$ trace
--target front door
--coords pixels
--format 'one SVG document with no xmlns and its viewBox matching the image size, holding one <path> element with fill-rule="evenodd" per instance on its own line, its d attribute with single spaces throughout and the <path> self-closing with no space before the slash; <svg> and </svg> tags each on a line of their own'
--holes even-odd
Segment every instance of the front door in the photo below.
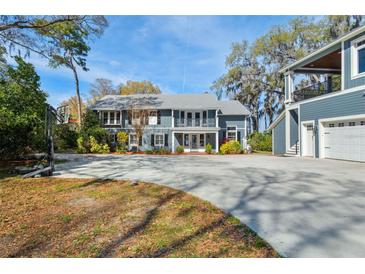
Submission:
<svg viewBox="0 0 365 274">
<path fill-rule="evenodd" d="M 314 132 L 313 123 L 307 123 L 309 124 L 304 124 L 303 131 L 303 152 L 303 156 L 307 156 L 312 157 L 314 156 Z"/>
<path fill-rule="evenodd" d="M 191 149 L 197 149 L 198 147 L 198 135 L 196 134 L 192 134 L 191 137 Z"/>
</svg>

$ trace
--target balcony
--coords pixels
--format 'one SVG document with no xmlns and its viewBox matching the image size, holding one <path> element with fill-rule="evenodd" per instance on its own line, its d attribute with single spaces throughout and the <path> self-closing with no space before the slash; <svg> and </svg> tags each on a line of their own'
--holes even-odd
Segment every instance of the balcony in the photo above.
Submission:
<svg viewBox="0 0 365 274">
<path fill-rule="evenodd" d="M 301 101 L 315 97 L 333 92 L 339 91 L 341 90 L 340 83 L 332 83 L 332 80 L 328 81 L 325 81 L 316 83 L 312 85 L 310 85 L 300 89 L 296 89 L 293 93 L 293 98 L 294 102 L 298 102 Z"/>
<path fill-rule="evenodd" d="M 174 126 L 177 127 L 216 127 L 216 122 L 215 118 L 201 119 L 188 118 L 186 119 L 175 119 L 174 122 Z"/>
</svg>

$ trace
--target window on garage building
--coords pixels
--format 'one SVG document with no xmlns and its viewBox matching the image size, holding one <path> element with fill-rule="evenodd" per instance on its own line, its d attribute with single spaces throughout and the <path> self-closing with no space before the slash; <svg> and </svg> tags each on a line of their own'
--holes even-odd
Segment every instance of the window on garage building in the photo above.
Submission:
<svg viewBox="0 0 365 274">
<path fill-rule="evenodd" d="M 331 128 L 335 127 L 336 126 L 332 123 L 330 123 L 329 126 Z"/>
<path fill-rule="evenodd" d="M 340 123 L 338 123 L 339 128 L 340 127 L 344 127 L 344 123 L 342 122 Z"/>
<path fill-rule="evenodd" d="M 361 121 L 360 124 L 361 126 L 365 126 L 365 121 Z"/>
<path fill-rule="evenodd" d="M 227 138 L 230 142 L 232 140 L 236 141 L 237 139 L 237 127 L 235 126 L 230 126 L 228 127 L 227 128 Z"/>
<path fill-rule="evenodd" d="M 120 124 L 120 111 L 119 111 L 117 112 L 116 113 L 116 124 Z"/>
<path fill-rule="evenodd" d="M 361 76 L 365 73 L 365 36 L 363 36 L 351 42 L 352 46 L 352 77 Z"/>
<path fill-rule="evenodd" d="M 349 126 L 355 126 L 355 122 L 349 122 Z"/>
</svg>

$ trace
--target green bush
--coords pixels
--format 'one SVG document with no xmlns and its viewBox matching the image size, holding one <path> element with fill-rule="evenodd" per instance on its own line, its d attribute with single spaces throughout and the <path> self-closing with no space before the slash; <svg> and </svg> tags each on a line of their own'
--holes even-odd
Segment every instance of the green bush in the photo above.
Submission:
<svg viewBox="0 0 365 274">
<path fill-rule="evenodd" d="M 205 152 L 209 154 L 213 153 L 212 152 L 212 145 L 208 143 L 209 144 L 206 144 L 205 148 Z"/>
<path fill-rule="evenodd" d="M 117 142 L 117 152 L 122 153 L 123 153 L 127 152 L 128 148 L 128 138 L 129 138 L 127 133 L 125 132 L 119 131 L 116 136 Z"/>
<path fill-rule="evenodd" d="M 180 145 L 176 147 L 176 152 L 180 154 L 180 153 L 184 153 L 184 147 L 181 145 Z"/>
<path fill-rule="evenodd" d="M 89 137 L 90 143 L 90 152 L 93 153 L 109 153 L 110 151 L 110 149 L 108 145 L 106 144 L 99 144 L 96 139 L 95 137 L 91 136 Z"/>
<path fill-rule="evenodd" d="M 54 141 L 55 149 L 58 150 L 63 150 L 72 149 L 76 148 L 78 144 L 77 145 L 78 134 L 75 130 L 71 129 L 69 125 L 67 124 L 60 124 L 55 126 L 54 137 Z"/>
<path fill-rule="evenodd" d="M 248 140 L 248 144 L 250 144 L 252 148 L 252 150 L 257 151 L 272 151 L 272 138 L 271 133 L 265 133 L 255 132 L 250 135 Z"/>
<path fill-rule="evenodd" d="M 92 136 L 93 137 L 95 138 L 98 143 L 110 143 L 110 136 L 109 132 L 105 129 L 100 127 L 92 127 L 94 128 L 87 129 L 85 132 L 88 137 Z"/>
<path fill-rule="evenodd" d="M 237 154 L 242 152 L 242 147 L 239 141 L 230 141 L 221 145 L 220 148 L 221 153 L 226 154 Z"/>
<path fill-rule="evenodd" d="M 77 140 L 77 152 L 80 153 L 87 153 L 88 149 L 85 147 L 84 140 L 84 139 L 81 135 Z"/>
<path fill-rule="evenodd" d="M 145 153 L 148 154 L 153 154 L 153 150 L 145 150 Z"/>
<path fill-rule="evenodd" d="M 170 150 L 169 150 L 165 148 L 160 148 L 154 151 L 155 154 L 163 155 L 165 154 L 169 154 L 171 153 Z"/>
</svg>

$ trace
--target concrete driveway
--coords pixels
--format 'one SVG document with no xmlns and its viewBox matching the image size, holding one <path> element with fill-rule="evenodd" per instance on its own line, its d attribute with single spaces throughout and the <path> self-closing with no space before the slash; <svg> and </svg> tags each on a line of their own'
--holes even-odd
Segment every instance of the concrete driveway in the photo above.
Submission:
<svg viewBox="0 0 365 274">
<path fill-rule="evenodd" d="M 194 156 L 98 155 L 90 156 L 68 155 L 58 155 L 59 158 L 73 158 L 71 162 L 56 166 L 55 175 L 65 177 L 91 177 L 125 179 L 134 179 L 157 183 L 186 191 L 198 196 L 233 214 L 263 237 L 281 254 L 288 257 L 365 257 L 365 164 L 331 160 L 323 160 L 304 158 L 290 158 L 254 155 L 226 156 Z"/>
</svg>

